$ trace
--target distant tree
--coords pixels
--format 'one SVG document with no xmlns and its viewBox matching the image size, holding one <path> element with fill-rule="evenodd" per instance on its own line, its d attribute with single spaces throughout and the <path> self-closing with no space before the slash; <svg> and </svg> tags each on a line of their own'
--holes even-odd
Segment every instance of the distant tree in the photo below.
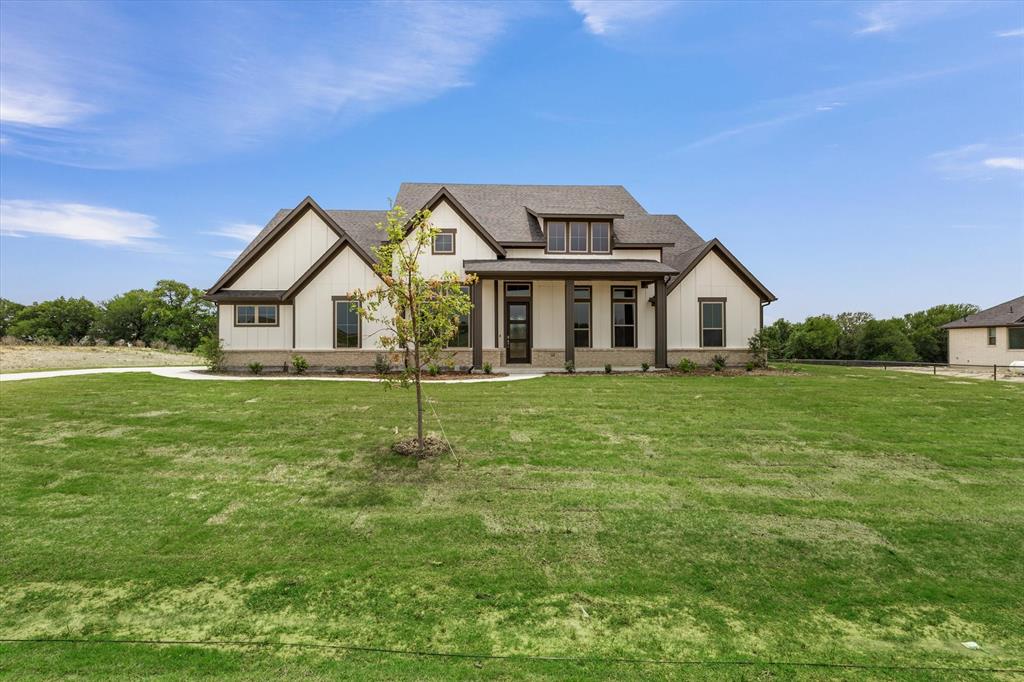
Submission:
<svg viewBox="0 0 1024 682">
<path fill-rule="evenodd" d="M 761 351 L 766 353 L 769 359 L 776 359 L 786 357 L 786 346 L 789 338 L 795 326 L 781 317 L 770 325 L 764 327 L 755 335 L 757 345 Z"/>
<path fill-rule="evenodd" d="M 0 337 L 8 335 L 8 330 L 18 313 L 26 307 L 23 305 L 4 298 L 0 298 Z"/>
<path fill-rule="evenodd" d="M 84 298 L 72 299 L 62 297 L 28 306 L 18 312 L 8 330 L 11 335 L 28 340 L 52 339 L 62 344 L 75 343 L 89 334 L 99 314 L 99 310 L 96 305 Z"/>
<path fill-rule="evenodd" d="M 864 326 L 869 321 L 875 319 L 872 314 L 865 312 L 844 312 L 837 315 L 835 319 L 841 330 L 839 339 L 837 357 L 841 359 L 853 359 L 857 358 L 858 349 Z"/>
<path fill-rule="evenodd" d="M 864 326 L 861 336 L 857 354 L 859 359 L 870 360 L 913 361 L 918 359 L 915 349 L 907 335 L 903 321 L 898 318 L 883 320 L 869 320 Z"/>
<path fill-rule="evenodd" d="M 94 328 L 93 336 L 110 340 L 122 339 L 132 342 L 142 340 L 153 341 L 151 319 L 155 316 L 150 312 L 156 300 L 152 292 L 141 289 L 135 289 L 116 296 L 105 303 Z"/>
<path fill-rule="evenodd" d="M 159 339 L 185 350 L 193 351 L 204 337 L 216 334 L 216 309 L 214 304 L 203 299 L 204 291 L 173 280 L 160 280 L 152 292 L 145 322 L 151 339 Z"/>
<path fill-rule="evenodd" d="M 923 311 L 906 314 L 903 319 L 907 334 L 919 358 L 926 362 L 948 362 L 948 332 L 940 327 L 950 322 L 978 312 L 979 308 L 971 304 L 940 304 Z"/>
<path fill-rule="evenodd" d="M 801 359 L 836 359 L 838 352 L 841 329 L 836 320 L 829 316 L 823 315 L 808 318 L 791 333 L 786 345 L 786 357 Z"/>
</svg>

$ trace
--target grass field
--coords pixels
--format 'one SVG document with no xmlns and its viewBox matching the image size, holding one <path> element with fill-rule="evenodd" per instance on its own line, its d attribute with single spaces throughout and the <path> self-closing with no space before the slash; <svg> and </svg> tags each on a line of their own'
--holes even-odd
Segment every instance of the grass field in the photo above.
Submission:
<svg viewBox="0 0 1024 682">
<path fill-rule="evenodd" d="M 145 375 L 91 376 L 3 384 L 0 402 L 0 638 L 262 641 L 507 656 L 503 659 L 453 658 L 325 648 L 76 643 L 0 643 L 0 674 L 34 677 L 155 675 L 165 677 L 415 679 L 601 678 L 806 679 L 1011 679 L 1024 664 L 1024 386 L 841 368 L 809 368 L 801 374 L 750 377 L 606 376 L 553 377 L 512 383 L 428 386 L 427 391 L 458 456 L 416 464 L 388 453 L 388 443 L 411 432 L 412 394 L 370 384 L 306 382 L 186 382 Z M 615 662 L 612 658 L 671 659 L 674 663 Z M 581 657 L 583 661 L 534 660 L 529 657 Z"/>
<path fill-rule="evenodd" d="M 80 369 L 106 367 L 180 366 L 201 364 L 200 358 L 191 353 L 165 351 L 146 348 L 69 346 L 15 345 L 0 345 L 0 373 L 61 369 Z"/>
</svg>

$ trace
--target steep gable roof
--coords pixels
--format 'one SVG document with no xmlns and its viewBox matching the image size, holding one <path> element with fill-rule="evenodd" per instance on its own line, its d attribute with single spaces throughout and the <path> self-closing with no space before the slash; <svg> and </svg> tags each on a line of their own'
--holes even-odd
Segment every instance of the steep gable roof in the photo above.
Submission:
<svg viewBox="0 0 1024 682">
<path fill-rule="evenodd" d="M 774 301 L 778 298 L 770 291 L 716 238 L 694 248 L 672 254 L 672 258 L 666 257 L 665 261 L 674 266 L 681 273 L 671 280 L 668 287 L 669 294 L 709 253 L 714 252 L 742 279 L 766 301 Z"/>
<path fill-rule="evenodd" d="M 942 328 L 949 329 L 979 327 L 1006 326 L 1024 325 L 1024 296 L 1019 297 L 946 324 Z"/>
</svg>

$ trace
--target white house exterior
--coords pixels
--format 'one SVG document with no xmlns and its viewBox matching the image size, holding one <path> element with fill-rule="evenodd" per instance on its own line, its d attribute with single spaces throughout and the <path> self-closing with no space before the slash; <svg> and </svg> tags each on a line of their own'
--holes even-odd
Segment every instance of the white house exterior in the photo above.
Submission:
<svg viewBox="0 0 1024 682">
<path fill-rule="evenodd" d="M 945 325 L 949 335 L 949 360 L 951 364 L 991 365 L 1008 366 L 1015 361 L 1024 361 L 1024 296 L 1022 296 Z"/>
<path fill-rule="evenodd" d="M 470 293 L 474 306 L 450 354 L 457 366 L 512 365 L 558 368 L 571 361 L 578 367 L 668 366 L 685 357 L 702 364 L 718 353 L 735 363 L 748 359 L 748 340 L 762 325 L 764 306 L 776 299 L 716 238 L 706 242 L 676 215 L 649 215 L 622 186 L 475 185 L 403 183 L 395 202 L 411 212 L 426 207 L 441 233 L 421 264 L 428 275 L 448 271 L 479 277 Z M 377 340 L 380 330 L 353 315 L 348 302 L 353 292 L 378 286 L 372 249 L 384 236 L 375 226 L 384 220 L 386 211 L 324 211 L 309 197 L 293 209 L 280 211 L 206 293 L 219 309 L 219 332 L 231 367 L 243 367 L 256 360 L 269 369 L 282 366 L 298 353 L 316 367 L 370 367 L 380 350 Z"/>
</svg>

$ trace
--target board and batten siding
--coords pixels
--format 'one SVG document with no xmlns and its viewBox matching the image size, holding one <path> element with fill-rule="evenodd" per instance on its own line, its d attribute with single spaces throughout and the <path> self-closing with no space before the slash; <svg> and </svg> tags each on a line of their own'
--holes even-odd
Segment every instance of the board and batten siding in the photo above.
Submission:
<svg viewBox="0 0 1024 682">
<path fill-rule="evenodd" d="M 460 275 L 464 274 L 463 260 L 481 260 L 496 259 L 497 255 L 488 243 L 468 224 L 459 215 L 445 199 L 431 212 L 430 223 L 438 229 L 455 229 L 455 255 L 432 254 L 428 245 L 420 259 L 421 272 L 428 277 L 436 276 L 446 272 L 453 272 Z"/>
<path fill-rule="evenodd" d="M 593 349 L 612 349 L 611 314 L 612 305 L 611 296 L 612 287 L 628 286 L 637 288 L 636 306 L 637 312 L 637 350 L 653 350 L 655 345 L 655 309 L 648 301 L 654 294 L 654 287 L 641 288 L 639 281 L 634 281 L 576 280 L 573 286 L 589 286 L 591 290 L 591 329 Z M 565 340 L 565 282 L 560 280 L 538 280 L 533 282 L 532 313 L 533 335 L 533 348 L 541 350 L 564 350 Z"/>
<path fill-rule="evenodd" d="M 1008 349 L 1008 339 L 1009 327 L 995 327 L 996 335 L 996 344 L 992 346 L 988 345 L 988 328 L 984 327 L 974 328 L 957 328 L 949 330 L 949 362 L 953 364 L 1005 365 L 1017 360 L 1024 360 L 1024 349 Z"/>
<path fill-rule="evenodd" d="M 726 349 L 747 349 L 749 340 L 759 329 L 761 317 L 761 297 L 721 259 L 713 250 L 706 256 L 669 295 L 667 301 L 668 350 L 700 348 L 700 321 L 699 298 L 726 298 Z"/>
<path fill-rule="evenodd" d="M 308 210 L 284 234 L 235 281 L 231 285 L 231 289 L 246 290 L 286 290 L 339 238 L 314 211 Z"/>
<path fill-rule="evenodd" d="M 291 348 L 292 321 L 293 307 L 289 305 L 279 305 L 279 324 L 275 326 L 235 326 L 235 305 L 221 304 L 219 308 L 219 335 L 226 350 L 278 350 Z"/>
</svg>

